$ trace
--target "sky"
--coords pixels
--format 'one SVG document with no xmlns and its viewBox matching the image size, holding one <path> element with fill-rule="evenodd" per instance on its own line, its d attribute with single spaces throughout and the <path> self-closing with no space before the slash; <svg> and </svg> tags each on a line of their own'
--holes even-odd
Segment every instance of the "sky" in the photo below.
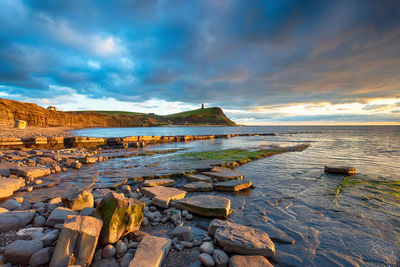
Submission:
<svg viewBox="0 0 400 267">
<path fill-rule="evenodd" d="M 203 102 L 207 106 L 220 106 L 231 119 L 238 123 L 252 125 L 309 124 L 400 124 L 400 2 L 396 0 L 342 0 L 328 1 L 270 0 L 266 1 L 212 0 L 100 0 L 96 1 L 0 0 L 0 97 L 39 104 L 44 107 L 52 104 L 62 110 L 120 110 L 162 114 L 168 114 L 198 108 Z"/>
</svg>

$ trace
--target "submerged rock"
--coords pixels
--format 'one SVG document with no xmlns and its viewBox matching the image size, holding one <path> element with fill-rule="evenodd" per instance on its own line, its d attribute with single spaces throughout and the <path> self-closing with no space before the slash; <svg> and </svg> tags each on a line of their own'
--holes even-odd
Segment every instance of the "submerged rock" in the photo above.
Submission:
<svg viewBox="0 0 400 267">
<path fill-rule="evenodd" d="M 157 267 L 161 265 L 165 257 L 169 252 L 171 248 L 171 240 L 166 238 L 147 235 L 143 237 L 143 238 L 138 247 L 135 255 L 129 265 L 131 267 Z"/>
<path fill-rule="evenodd" d="M 274 244 L 266 233 L 260 230 L 249 227 L 242 225 L 224 221 L 218 220 L 214 220 L 210 223 L 209 230 L 209 234 L 213 236 L 216 242 L 224 251 L 229 252 L 237 253 L 245 255 L 262 255 L 266 257 L 270 257 L 274 256 L 275 252 L 275 246 Z"/>
<path fill-rule="evenodd" d="M 193 183 L 186 184 L 183 189 L 186 191 L 191 192 L 203 192 L 212 191 L 213 189 L 213 188 L 212 184 L 205 182 L 191 182 Z"/>
<path fill-rule="evenodd" d="M 154 187 L 142 188 L 141 191 L 143 194 L 151 198 L 152 198 L 151 204 L 152 204 L 159 207 L 166 208 L 169 206 L 170 201 L 175 200 L 183 199 L 186 195 L 186 191 L 180 190 L 180 189 L 161 186 L 158 186 Z"/>
<path fill-rule="evenodd" d="M 242 180 L 234 179 L 236 180 L 232 180 L 223 182 L 219 182 L 214 185 L 214 189 L 220 191 L 238 191 L 250 188 L 252 184 L 253 183 L 249 180 L 244 179 Z"/>
<path fill-rule="evenodd" d="M 151 180 L 146 180 L 143 182 L 143 186 L 147 187 L 162 186 L 173 186 L 175 184 L 175 180 L 171 179 L 149 179 Z"/>
<path fill-rule="evenodd" d="M 230 258 L 229 266 L 232 267 L 242 267 L 244 266 L 249 267 L 273 267 L 273 266 L 265 257 L 261 256 L 242 256 L 236 255 Z"/>
<path fill-rule="evenodd" d="M 231 212 L 230 208 L 231 204 L 230 200 L 226 198 L 218 196 L 206 195 L 200 195 L 189 198 L 180 200 L 177 204 L 177 208 L 186 209 L 191 212 L 199 215 L 208 216 L 224 217 L 229 215 Z"/>
<path fill-rule="evenodd" d="M 58 239 L 53 256 L 50 263 L 50 267 L 74 265 L 87 266 L 91 263 L 97 243 L 101 229 L 103 224 L 101 220 L 96 217 L 75 215 L 76 216 L 68 216 L 67 220 L 64 224 Z"/>
<path fill-rule="evenodd" d="M 123 197 L 123 195 L 111 192 L 107 196 L 107 197 L 102 200 L 96 210 L 95 215 L 103 220 L 104 225 L 100 237 L 100 241 L 103 245 L 116 242 L 124 235 L 139 229 L 142 221 L 145 205 L 143 202 L 136 199 Z"/>
</svg>

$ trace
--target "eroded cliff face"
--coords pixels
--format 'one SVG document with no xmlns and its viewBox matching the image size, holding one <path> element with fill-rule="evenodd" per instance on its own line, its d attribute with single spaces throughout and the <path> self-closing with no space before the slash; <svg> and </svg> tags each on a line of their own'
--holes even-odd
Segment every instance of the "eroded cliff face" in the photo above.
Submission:
<svg viewBox="0 0 400 267">
<path fill-rule="evenodd" d="M 161 124 L 157 120 L 150 117 L 121 115 L 106 115 L 93 112 L 81 113 L 56 111 L 48 110 L 32 103 L 26 103 L 5 99 L 0 99 L 0 121 L 7 124 L 12 124 L 18 119 L 27 121 L 28 126 L 55 127 L 58 126 L 82 128 L 87 127 L 124 127 L 147 126 L 155 126 Z"/>
<path fill-rule="evenodd" d="M 0 98 L 0 124 L 13 125 L 16 119 L 27 121 L 28 126 L 51 127 L 57 127 L 59 126 L 77 128 L 102 127 L 141 127 L 167 125 L 169 124 L 176 125 L 235 125 L 235 123 L 228 119 L 220 108 L 216 107 L 202 110 L 197 110 L 194 115 L 182 116 L 182 114 L 174 114 L 167 116 L 162 116 L 146 114 L 130 115 L 120 114 L 112 115 L 102 114 L 95 112 L 66 112 L 49 110 L 32 103 L 27 103 L 6 99 Z"/>
</svg>

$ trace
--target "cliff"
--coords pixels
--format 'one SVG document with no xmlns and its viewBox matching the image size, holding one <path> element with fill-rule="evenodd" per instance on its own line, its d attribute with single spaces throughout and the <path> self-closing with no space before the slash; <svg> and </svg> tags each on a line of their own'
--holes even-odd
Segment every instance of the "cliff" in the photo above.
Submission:
<svg viewBox="0 0 400 267">
<path fill-rule="evenodd" d="M 223 126 L 237 125 L 226 117 L 221 108 L 216 107 L 212 108 L 200 109 L 191 111 L 163 116 L 152 114 L 114 111 L 92 111 L 66 112 L 49 110 L 32 103 L 27 103 L 0 98 L 0 120 L 1 124 L 6 124 L 11 125 L 18 119 L 27 121 L 29 126 L 54 127 L 60 126 L 78 128 L 101 127 L 139 127 L 169 125 L 225 125 Z"/>
</svg>

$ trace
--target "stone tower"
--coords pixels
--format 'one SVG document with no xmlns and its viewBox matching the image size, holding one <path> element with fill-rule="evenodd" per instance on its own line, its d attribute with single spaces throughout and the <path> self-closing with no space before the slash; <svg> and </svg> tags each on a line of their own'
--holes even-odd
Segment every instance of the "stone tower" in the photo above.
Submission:
<svg viewBox="0 0 400 267">
<path fill-rule="evenodd" d="M 202 104 L 201 107 L 201 109 L 204 109 L 204 104 Z"/>
</svg>

